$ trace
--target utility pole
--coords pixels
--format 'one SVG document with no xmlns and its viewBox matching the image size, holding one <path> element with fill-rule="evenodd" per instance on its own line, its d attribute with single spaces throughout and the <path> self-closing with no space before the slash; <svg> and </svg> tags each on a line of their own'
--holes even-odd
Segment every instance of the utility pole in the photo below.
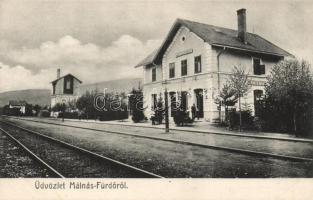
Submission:
<svg viewBox="0 0 313 200">
<path fill-rule="evenodd" d="M 167 88 L 165 88 L 165 99 L 164 97 L 165 101 L 165 132 L 168 133 L 169 131 L 169 119 L 168 110 L 169 112 L 168 105 L 168 95 Z"/>
<path fill-rule="evenodd" d="M 239 91 L 239 132 L 241 132 L 242 128 L 242 122 L 241 107 L 241 95 Z"/>
<path fill-rule="evenodd" d="M 65 102 L 66 102 L 63 98 L 62 103 L 62 122 L 64 122 L 64 116 L 66 108 Z"/>
<path fill-rule="evenodd" d="M 63 102 L 62 107 L 62 122 L 64 122 L 64 118 L 65 110 L 65 104 Z"/>
</svg>

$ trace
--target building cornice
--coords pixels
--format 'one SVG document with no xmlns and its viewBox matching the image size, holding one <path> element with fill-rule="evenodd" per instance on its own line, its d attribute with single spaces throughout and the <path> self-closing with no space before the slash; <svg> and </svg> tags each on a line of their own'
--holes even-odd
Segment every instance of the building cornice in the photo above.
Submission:
<svg viewBox="0 0 313 200">
<path fill-rule="evenodd" d="M 233 74 L 230 72 L 226 72 L 210 71 L 211 72 L 207 72 L 196 74 L 191 75 L 187 76 L 180 77 L 168 79 L 160 81 L 145 83 L 144 82 L 143 86 L 147 85 L 162 84 L 174 82 L 180 80 L 188 79 L 193 78 L 193 80 L 197 80 L 198 78 L 196 77 L 202 77 L 206 75 L 213 75 L 217 74 L 229 76 Z M 266 79 L 267 77 L 267 75 L 258 75 L 248 74 L 248 77 L 251 78 Z"/>
</svg>

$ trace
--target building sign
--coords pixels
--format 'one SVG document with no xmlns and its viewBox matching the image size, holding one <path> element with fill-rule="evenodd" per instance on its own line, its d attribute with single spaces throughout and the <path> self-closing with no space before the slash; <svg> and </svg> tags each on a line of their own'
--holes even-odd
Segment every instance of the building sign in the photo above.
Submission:
<svg viewBox="0 0 313 200">
<path fill-rule="evenodd" d="M 264 81 L 260 81 L 250 80 L 249 83 L 249 85 L 258 86 L 265 86 L 266 82 Z"/>
<path fill-rule="evenodd" d="M 176 53 L 176 58 L 178 58 L 178 57 L 192 53 L 193 53 L 193 49 L 189 49 Z"/>
</svg>

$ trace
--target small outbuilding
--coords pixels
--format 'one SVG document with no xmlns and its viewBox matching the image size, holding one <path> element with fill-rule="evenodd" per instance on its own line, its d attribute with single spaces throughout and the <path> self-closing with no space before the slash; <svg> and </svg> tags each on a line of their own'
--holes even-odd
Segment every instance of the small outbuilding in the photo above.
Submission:
<svg viewBox="0 0 313 200">
<path fill-rule="evenodd" d="M 26 107 L 27 103 L 26 101 L 10 100 L 9 103 L 9 107 L 10 109 L 14 109 L 19 110 L 19 111 L 21 114 L 25 114 L 26 112 Z"/>
<path fill-rule="evenodd" d="M 60 76 L 60 69 L 58 69 L 57 72 L 57 79 L 51 82 L 52 84 L 51 106 L 52 107 L 54 107 L 57 103 L 64 104 L 68 104 L 73 101 L 77 100 L 79 93 L 79 86 L 82 82 L 82 81 L 78 79 L 78 78 L 71 74 L 67 74 L 63 76 Z"/>
</svg>

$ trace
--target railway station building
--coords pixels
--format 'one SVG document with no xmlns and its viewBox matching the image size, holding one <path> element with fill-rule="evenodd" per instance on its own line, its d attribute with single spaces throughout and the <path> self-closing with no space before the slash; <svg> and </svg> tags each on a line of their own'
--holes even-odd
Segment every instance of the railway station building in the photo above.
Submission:
<svg viewBox="0 0 313 200">
<path fill-rule="evenodd" d="M 163 95 L 166 87 L 169 95 L 169 116 L 173 115 L 171 105 L 179 102 L 187 111 L 191 111 L 191 106 L 195 104 L 199 112 L 199 116 L 207 121 L 213 122 L 220 117 L 219 106 L 215 103 L 215 99 L 235 66 L 242 68 L 249 74 L 250 84 L 251 86 L 249 92 L 242 99 L 242 104 L 248 105 L 253 112 L 255 99 L 264 93 L 264 86 L 266 82 L 266 76 L 270 73 L 271 69 L 274 65 L 282 60 L 293 56 L 286 51 L 258 35 L 253 33 L 247 32 L 246 21 L 246 9 L 241 9 L 237 11 L 237 17 L 238 29 L 234 30 L 182 19 L 177 19 L 172 26 L 161 46 L 134 67 L 143 67 L 143 87 L 145 114 L 147 117 L 151 117 L 152 110 L 156 105 L 157 99 Z"/>
</svg>

